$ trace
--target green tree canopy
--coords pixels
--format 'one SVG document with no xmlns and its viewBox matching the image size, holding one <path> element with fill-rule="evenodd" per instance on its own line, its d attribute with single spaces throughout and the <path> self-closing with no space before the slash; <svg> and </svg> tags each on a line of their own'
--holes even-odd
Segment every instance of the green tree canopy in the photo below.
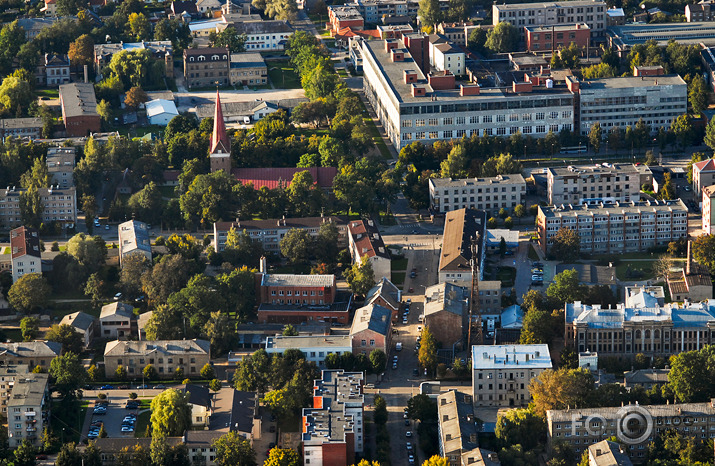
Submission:
<svg viewBox="0 0 715 466">
<path fill-rule="evenodd" d="M 488 32 L 485 47 L 492 51 L 494 53 L 500 53 L 511 52 L 515 50 L 519 41 L 519 32 L 515 26 L 507 22 L 499 22 L 492 30 Z"/>
<path fill-rule="evenodd" d="M 215 440 L 212 445 L 216 452 L 216 463 L 220 466 L 233 466 L 237 465 L 246 466 L 256 466 L 256 454 L 248 440 L 241 438 L 237 432 L 230 432 Z"/>
<path fill-rule="evenodd" d="M 345 271 L 345 277 L 352 291 L 359 296 L 366 296 L 367 292 L 375 285 L 375 279 L 372 265 L 367 256 L 363 256 L 360 261 L 353 264 L 351 268 Z"/>
<path fill-rule="evenodd" d="M 188 393 L 183 393 L 174 389 L 167 389 L 155 397 L 151 403 L 151 417 L 150 421 L 154 435 L 177 436 L 183 435 L 184 431 L 191 427 L 191 409 L 188 403 Z"/>
<path fill-rule="evenodd" d="M 28 273 L 20 277 L 10 288 L 8 292 L 8 300 L 11 306 L 21 312 L 26 313 L 39 308 L 43 308 L 47 304 L 51 291 L 50 287 L 45 278 L 39 273 Z"/>
<path fill-rule="evenodd" d="M 87 376 L 86 371 L 78 355 L 74 353 L 68 352 L 52 359 L 49 370 L 49 374 L 55 381 L 55 390 L 64 398 L 73 398 L 77 396 L 77 392 L 85 383 Z"/>
<path fill-rule="evenodd" d="M 503 446 L 520 444 L 526 449 L 534 449 L 541 443 L 545 443 L 546 437 L 546 426 L 545 419 L 529 409 L 512 409 L 498 416 L 495 432 L 496 437 L 501 441 Z"/>
</svg>

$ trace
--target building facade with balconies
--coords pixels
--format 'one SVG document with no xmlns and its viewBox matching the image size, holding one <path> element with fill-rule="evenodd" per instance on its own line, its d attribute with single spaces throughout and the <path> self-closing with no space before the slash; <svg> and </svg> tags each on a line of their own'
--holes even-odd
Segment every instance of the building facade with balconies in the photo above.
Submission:
<svg viewBox="0 0 715 466">
<path fill-rule="evenodd" d="M 40 437 L 49 421 L 50 403 L 49 374 L 37 374 L 31 373 L 16 377 L 7 406 L 8 438 L 10 447 L 16 447 L 20 445 L 26 440 L 35 446 L 41 446 Z"/>
</svg>

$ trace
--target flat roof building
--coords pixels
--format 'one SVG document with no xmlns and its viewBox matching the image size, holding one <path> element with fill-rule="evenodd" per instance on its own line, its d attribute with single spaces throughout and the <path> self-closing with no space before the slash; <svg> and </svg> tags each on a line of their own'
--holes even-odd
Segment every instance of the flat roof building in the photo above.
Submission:
<svg viewBox="0 0 715 466">
<path fill-rule="evenodd" d="M 606 15 L 607 6 L 605 1 L 597 0 L 573 0 L 569 1 L 545 2 L 508 4 L 502 3 L 492 5 L 493 26 L 501 22 L 507 22 L 524 31 L 523 27 L 542 26 L 559 26 L 565 24 L 571 24 L 584 23 L 588 25 L 594 37 L 602 36 L 607 26 Z"/>
<path fill-rule="evenodd" d="M 231 53 L 229 66 L 230 70 L 230 85 L 262 85 L 268 83 L 268 69 L 265 61 L 259 52 L 245 52 L 243 53 Z"/>
<path fill-rule="evenodd" d="M 46 162 L 52 185 L 57 186 L 63 189 L 74 187 L 74 180 L 73 176 L 75 164 L 76 151 L 74 147 L 52 147 L 47 150 Z"/>
<path fill-rule="evenodd" d="M 563 167 L 547 167 L 547 195 L 548 203 L 552 205 L 593 203 L 604 202 L 627 202 L 640 199 L 640 173 L 635 165 L 627 163 L 619 163 L 615 164 L 607 163 L 592 165 L 583 165 Z"/>
<path fill-rule="evenodd" d="M 493 177 L 456 179 L 452 178 L 429 178 L 429 189 L 431 208 L 438 212 L 446 212 L 463 208 L 483 210 L 497 214 L 502 207 L 512 212 L 515 206 L 523 203 L 526 192 L 526 182 L 521 174 L 510 174 Z"/>
<path fill-rule="evenodd" d="M 607 31 L 609 46 L 619 52 L 628 52 L 634 45 L 643 44 L 650 40 L 655 40 L 660 47 L 666 47 L 669 41 L 674 40 L 680 44 L 695 45 L 715 46 L 715 22 L 711 21 L 707 22 L 662 23 L 631 23 L 609 27 Z"/>
<path fill-rule="evenodd" d="M 313 362 L 319 367 L 325 367 L 325 358 L 330 354 L 335 354 L 339 356 L 345 353 L 352 353 L 352 341 L 350 335 L 319 335 L 315 336 L 309 335 L 287 336 L 277 335 L 272 337 L 267 337 L 265 343 L 265 349 L 268 354 L 282 354 L 289 349 L 297 349 L 303 352 L 307 362 Z"/>
</svg>

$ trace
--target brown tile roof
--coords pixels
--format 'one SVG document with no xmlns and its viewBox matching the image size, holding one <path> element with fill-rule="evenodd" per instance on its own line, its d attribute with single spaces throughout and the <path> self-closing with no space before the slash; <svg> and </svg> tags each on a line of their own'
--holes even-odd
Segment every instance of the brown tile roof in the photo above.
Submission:
<svg viewBox="0 0 715 466">
<path fill-rule="evenodd" d="M 486 213 L 480 210 L 468 209 L 459 209 L 447 213 L 445 219 L 445 225 L 442 250 L 439 267 L 439 271 L 455 270 L 466 271 L 470 270 L 471 250 L 471 239 L 477 232 L 479 236 L 478 246 L 479 264 L 481 269 L 481 259 L 485 237 L 486 223 Z"/>
<path fill-rule="evenodd" d="M 11 255 L 12 259 L 26 255 L 28 255 L 41 258 L 39 234 L 37 230 L 24 227 L 20 227 L 12 230 L 10 235 L 11 251 Z"/>
<path fill-rule="evenodd" d="M 386 248 L 381 236 L 373 220 L 358 220 L 356 221 L 351 221 L 348 226 L 349 231 L 355 245 L 360 254 L 360 257 L 365 256 L 372 257 L 376 256 L 390 259 L 390 255 Z"/>
</svg>

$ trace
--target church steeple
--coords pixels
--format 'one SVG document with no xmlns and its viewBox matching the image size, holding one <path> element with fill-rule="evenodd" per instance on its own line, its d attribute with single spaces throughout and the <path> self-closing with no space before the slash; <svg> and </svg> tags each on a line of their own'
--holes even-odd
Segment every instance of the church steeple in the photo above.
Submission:
<svg viewBox="0 0 715 466">
<path fill-rule="evenodd" d="M 230 156 L 231 150 L 231 145 L 230 140 L 227 134 L 221 105 L 219 92 L 217 89 L 216 100 L 216 104 L 214 116 L 214 125 L 211 139 L 210 152 L 210 160 L 211 172 L 223 170 L 229 173 L 231 168 Z"/>
</svg>

